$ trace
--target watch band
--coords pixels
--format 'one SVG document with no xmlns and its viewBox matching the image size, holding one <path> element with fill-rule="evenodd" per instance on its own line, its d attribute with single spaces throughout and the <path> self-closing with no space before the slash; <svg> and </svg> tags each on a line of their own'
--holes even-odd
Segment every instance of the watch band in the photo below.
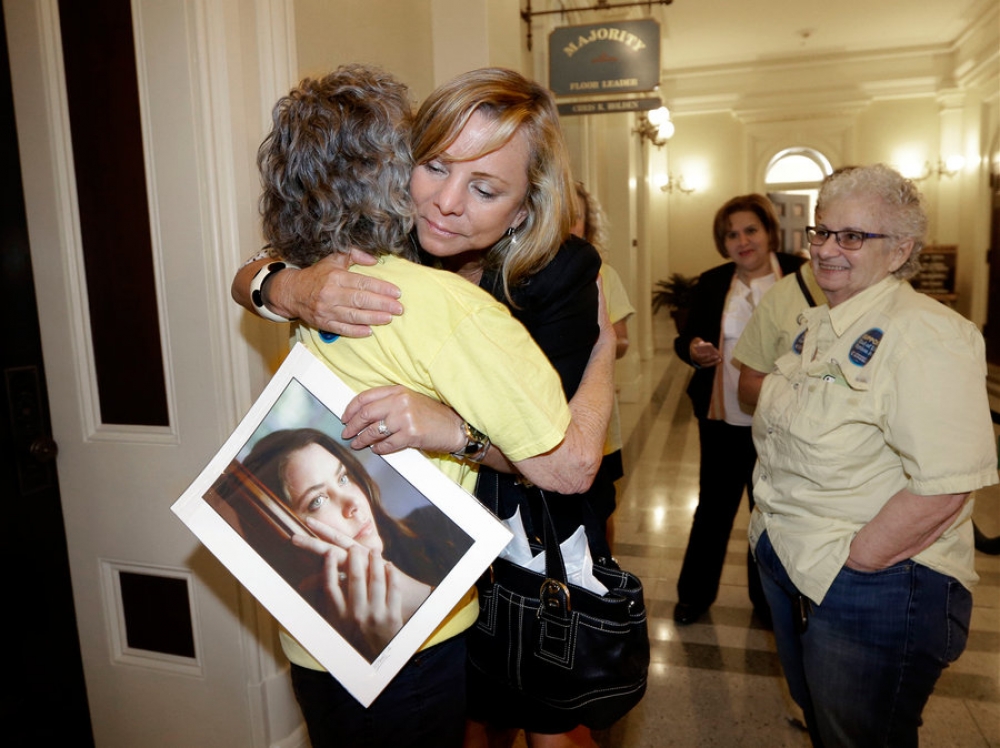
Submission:
<svg viewBox="0 0 1000 748">
<path fill-rule="evenodd" d="M 281 261 L 276 261 L 267 264 L 256 273 L 251 282 L 251 300 L 257 314 L 266 319 L 276 322 L 287 323 L 291 320 L 275 313 L 268 308 L 264 300 L 263 289 L 268 280 L 275 274 L 286 268 L 299 269 L 294 265 Z"/>
<path fill-rule="evenodd" d="M 476 463 L 480 463 L 488 451 L 491 443 L 488 436 L 474 427 L 466 421 L 463 421 L 462 427 L 466 440 L 465 446 L 461 449 L 450 454 L 454 457 Z"/>
</svg>

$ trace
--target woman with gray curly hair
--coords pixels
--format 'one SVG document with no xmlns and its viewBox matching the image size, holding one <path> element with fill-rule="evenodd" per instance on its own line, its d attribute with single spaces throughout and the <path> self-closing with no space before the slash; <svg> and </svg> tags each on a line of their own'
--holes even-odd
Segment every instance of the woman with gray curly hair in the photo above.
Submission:
<svg viewBox="0 0 1000 748">
<path fill-rule="evenodd" d="M 272 129 L 258 149 L 258 166 L 262 179 L 261 212 L 263 233 L 284 260 L 305 268 L 332 254 L 342 254 L 349 246 L 371 255 L 412 252 L 408 238 L 414 216 L 408 190 L 412 161 L 407 134 L 413 119 L 405 85 L 377 69 L 356 65 L 343 67 L 322 79 L 307 79 L 277 103 L 272 113 Z"/>
<path fill-rule="evenodd" d="M 984 343 L 978 328 L 950 309 L 917 292 L 904 280 L 914 273 L 928 223 L 916 185 L 885 165 L 857 167 L 832 176 L 820 190 L 815 226 L 806 228 L 813 269 L 829 303 L 807 310 L 792 351 L 782 356 L 764 382 L 752 427 L 758 456 L 750 537 L 772 614 L 779 655 L 793 697 L 803 710 L 814 746 L 916 746 L 921 712 L 940 674 L 965 648 L 976 576 L 973 563 L 972 490 L 998 482 L 987 394 Z"/>
</svg>

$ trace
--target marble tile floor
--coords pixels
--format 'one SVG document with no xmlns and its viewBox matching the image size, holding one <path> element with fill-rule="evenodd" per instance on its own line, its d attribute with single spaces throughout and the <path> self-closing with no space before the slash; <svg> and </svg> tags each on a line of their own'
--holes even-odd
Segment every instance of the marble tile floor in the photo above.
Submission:
<svg viewBox="0 0 1000 748">
<path fill-rule="evenodd" d="M 672 354 L 673 328 L 668 321 L 658 320 L 656 355 L 642 365 L 646 392 L 635 403 L 621 403 L 626 472 L 620 490 L 616 522 L 615 554 L 623 566 L 643 578 L 649 615 L 652 661 L 648 691 L 642 702 L 612 729 L 596 736 L 602 748 L 753 746 L 808 748 L 808 735 L 794 723 L 800 716 L 784 685 L 771 633 L 753 619 L 746 591 L 746 532 L 749 515 L 744 504 L 734 526 L 718 600 L 702 620 L 682 628 L 672 621 L 678 575 L 697 498 L 699 451 L 697 429 L 685 391 L 690 370 Z M 976 562 L 981 581 L 975 592 L 975 604 L 968 647 L 959 660 L 944 672 L 925 710 L 920 744 L 926 748 L 1000 748 L 1000 557 L 977 553 Z M 977 498 L 975 520 L 988 536 L 1000 534 L 1000 490 L 989 489 Z"/>
</svg>

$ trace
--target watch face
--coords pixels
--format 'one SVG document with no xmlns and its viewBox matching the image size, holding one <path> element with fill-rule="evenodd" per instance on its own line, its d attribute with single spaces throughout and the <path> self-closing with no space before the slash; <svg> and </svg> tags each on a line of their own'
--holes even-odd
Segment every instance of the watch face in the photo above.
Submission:
<svg viewBox="0 0 1000 748">
<path fill-rule="evenodd" d="M 458 451 L 451 454 L 457 457 L 469 457 L 478 454 L 484 450 L 487 441 L 487 437 L 465 421 L 461 427 L 466 438 L 466 443 L 464 447 Z"/>
<path fill-rule="evenodd" d="M 466 423 L 464 425 L 464 429 L 467 441 L 464 451 L 465 455 L 470 455 L 475 453 L 482 447 L 476 431 L 470 424 Z"/>
</svg>

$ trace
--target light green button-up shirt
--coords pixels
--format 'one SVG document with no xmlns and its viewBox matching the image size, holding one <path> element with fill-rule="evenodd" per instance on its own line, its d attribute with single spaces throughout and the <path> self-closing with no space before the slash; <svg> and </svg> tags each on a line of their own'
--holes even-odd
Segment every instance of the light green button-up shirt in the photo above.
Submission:
<svg viewBox="0 0 1000 748">
<path fill-rule="evenodd" d="M 985 344 L 978 328 L 961 316 L 891 276 L 831 309 L 826 304 L 806 311 L 801 353 L 792 352 L 779 358 L 772 373 L 765 380 L 754 419 L 753 435 L 759 458 L 754 479 L 755 510 L 751 520 L 750 539 L 753 546 L 765 530 L 794 584 L 809 598 L 819 604 L 847 559 L 854 535 L 902 488 L 919 495 L 958 494 L 998 482 L 996 453 L 986 388 Z M 970 588 L 976 583 L 970 499 L 953 525 L 932 545 L 913 560 L 948 575 Z"/>
</svg>

